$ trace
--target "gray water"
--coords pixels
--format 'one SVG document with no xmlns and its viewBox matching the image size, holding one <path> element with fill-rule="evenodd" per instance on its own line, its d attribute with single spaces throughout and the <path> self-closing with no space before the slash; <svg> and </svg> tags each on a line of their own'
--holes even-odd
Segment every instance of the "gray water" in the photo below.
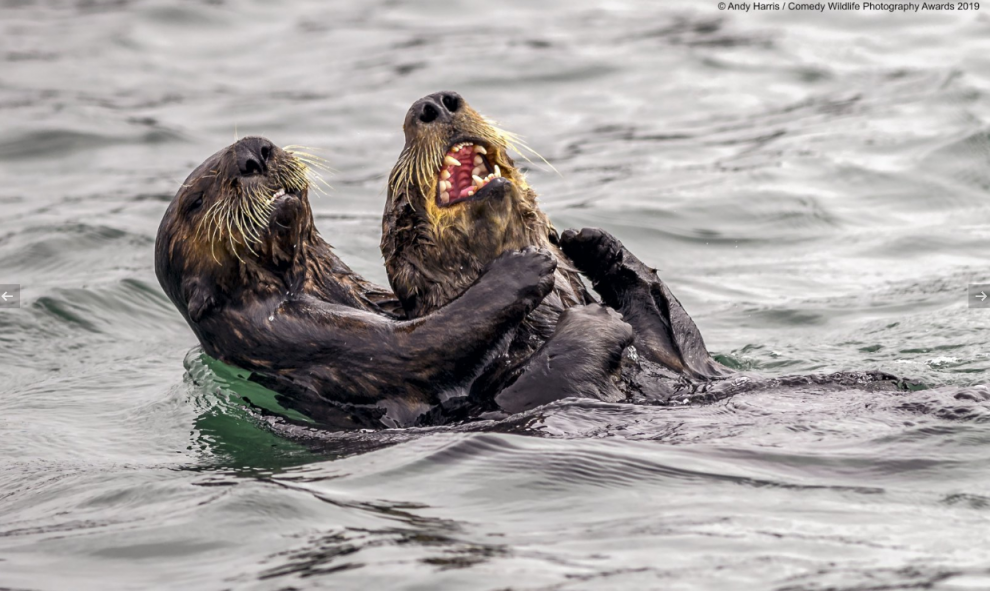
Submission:
<svg viewBox="0 0 990 591">
<path fill-rule="evenodd" d="M 990 311 L 966 308 L 966 283 L 990 280 L 990 11 L 947 13 L 742 13 L 717 10 L 715 2 L 421 2 L 24 2 L 5 0 L 0 11 L 0 282 L 23 285 L 21 309 L 0 310 L 0 588 L 21 589 L 985 589 L 990 588 L 990 406 L 987 390 Z M 153 242 L 159 220 L 186 173 L 214 151 L 247 134 L 310 146 L 332 164 L 331 193 L 313 200 L 318 228 L 350 265 L 377 282 L 386 281 L 378 249 L 385 178 L 401 148 L 401 119 L 412 100 L 443 88 L 461 92 L 476 108 L 521 135 L 559 170 L 533 164 L 528 173 L 556 227 L 604 226 L 660 271 L 725 364 L 768 375 L 867 369 L 889 371 L 932 388 L 904 393 L 802 390 L 745 393 L 713 405 L 670 408 L 565 401 L 504 424 L 323 436 L 290 429 L 262 410 L 270 395 L 204 355 L 153 277 Z"/>
</svg>

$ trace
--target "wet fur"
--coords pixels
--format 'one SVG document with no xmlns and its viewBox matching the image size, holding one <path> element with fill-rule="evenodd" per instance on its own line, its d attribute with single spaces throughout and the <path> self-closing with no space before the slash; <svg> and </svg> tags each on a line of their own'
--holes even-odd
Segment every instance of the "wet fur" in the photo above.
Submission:
<svg viewBox="0 0 990 591">
<path fill-rule="evenodd" d="M 356 276 L 332 251 L 315 229 L 306 187 L 265 205 L 266 216 L 251 228 L 221 222 L 209 212 L 242 207 L 246 200 L 272 195 L 285 181 L 277 172 L 294 158 L 276 147 L 267 174 L 247 177 L 236 167 L 240 152 L 261 138 L 246 138 L 211 157 L 190 175 L 166 211 L 156 240 L 156 273 L 165 292 L 186 319 L 208 355 L 253 372 L 253 378 L 278 391 L 283 405 L 302 411 L 330 428 L 380 427 L 415 424 L 448 392 L 466 388 L 481 370 L 495 343 L 501 342 L 550 291 L 555 264 L 550 254 L 536 250 L 507 253 L 484 268 L 464 293 L 442 309 L 415 320 L 403 320 L 391 293 Z"/>
<path fill-rule="evenodd" d="M 619 311 L 635 330 L 635 343 L 648 361 L 660 364 L 675 374 L 703 380 L 728 372 L 711 359 L 693 322 L 659 278 L 608 234 L 583 242 L 569 232 L 566 246 L 537 204 L 536 195 L 507 153 L 512 139 L 467 105 L 460 96 L 445 92 L 425 97 L 411 107 L 404 124 L 406 144 L 390 177 L 389 196 L 383 218 L 382 251 L 392 289 L 411 318 L 432 311 L 452 300 L 476 277 L 480 267 L 506 249 L 535 245 L 549 249 L 559 264 L 554 291 L 522 326 L 501 366 L 489 369 L 479 387 L 510 387 L 533 367 L 531 357 L 554 339 L 563 311 L 596 301 L 583 286 L 577 271 L 594 274 L 596 291 L 605 294 L 604 303 Z M 435 199 L 438 174 L 449 145 L 464 139 L 485 144 L 488 159 L 499 166 L 508 181 L 481 199 L 440 208 Z M 425 101 L 443 109 L 443 98 L 455 95 L 459 108 L 424 124 L 417 116 Z M 599 334 L 609 334 L 615 328 L 602 319 L 601 324 L 585 323 L 584 345 L 593 349 Z M 599 396 L 608 398 L 611 384 L 601 379 Z M 580 258 L 578 266 L 561 246 L 571 247 Z M 529 407 L 519 395 L 510 408 Z M 622 339 L 607 343 L 615 347 Z M 603 350 L 602 360 L 611 356 Z"/>
<path fill-rule="evenodd" d="M 568 308 L 594 301 L 585 289 L 576 271 L 556 245 L 556 232 L 545 214 L 538 208 L 536 192 L 530 189 L 507 153 L 514 137 L 499 129 L 462 101 L 462 106 L 449 121 L 439 121 L 429 126 L 418 126 L 411 110 L 405 121 L 407 142 L 390 176 L 388 198 L 383 218 L 382 251 L 391 287 L 409 317 L 418 317 L 438 309 L 457 296 L 478 277 L 481 270 L 503 252 L 529 246 L 548 249 L 558 262 L 553 291 L 522 325 L 508 347 L 507 354 L 489 366 L 484 377 L 475 386 L 478 396 L 492 395 L 519 375 L 521 363 L 539 349 L 554 333 L 561 313 Z M 449 145 L 458 138 L 480 139 L 489 146 L 488 157 L 512 182 L 496 188 L 483 200 L 463 202 L 452 207 L 439 207 L 435 200 L 437 175 Z"/>
</svg>

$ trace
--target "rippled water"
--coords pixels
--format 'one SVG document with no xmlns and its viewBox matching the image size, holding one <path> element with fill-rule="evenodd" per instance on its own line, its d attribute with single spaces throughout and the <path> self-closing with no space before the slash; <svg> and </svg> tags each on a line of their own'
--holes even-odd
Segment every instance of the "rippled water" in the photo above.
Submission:
<svg viewBox="0 0 990 591">
<path fill-rule="evenodd" d="M 22 308 L 0 311 L 0 588 L 25 589 L 825 589 L 990 589 L 990 408 L 987 310 L 966 309 L 966 283 L 990 280 L 990 20 L 987 13 L 720 13 L 713 2 L 422 2 L 35 3 L 6 0 L 0 12 L 0 283 L 23 284 Z M 385 279 L 377 247 L 386 175 L 401 147 L 400 120 L 414 98 L 441 89 L 459 90 L 478 109 L 525 136 L 560 172 L 534 165 L 529 174 L 558 228 L 598 225 L 613 231 L 666 278 L 724 362 L 768 375 L 879 368 L 938 388 L 903 393 L 794 389 L 743 394 L 713 405 L 665 408 L 568 401 L 505 422 L 450 429 L 323 435 L 286 427 L 263 411 L 271 397 L 204 355 L 154 280 L 152 244 L 165 206 L 191 168 L 236 137 L 261 133 L 279 143 L 312 145 L 333 164 L 332 193 L 314 202 L 319 229 L 353 267 L 381 283 Z"/>
</svg>

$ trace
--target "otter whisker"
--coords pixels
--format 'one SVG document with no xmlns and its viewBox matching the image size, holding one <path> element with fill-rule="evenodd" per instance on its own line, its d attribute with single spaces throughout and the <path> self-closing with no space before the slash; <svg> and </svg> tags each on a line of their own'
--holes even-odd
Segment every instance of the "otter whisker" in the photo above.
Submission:
<svg viewBox="0 0 990 591">
<path fill-rule="evenodd" d="M 219 200 L 211 206 L 204 216 L 201 224 L 205 224 L 208 219 L 212 227 L 212 234 L 210 238 L 211 244 L 211 250 L 213 244 L 217 239 L 219 235 L 219 217 L 223 202 L 222 200 Z"/>
<path fill-rule="evenodd" d="M 239 213 L 251 222 L 250 227 L 252 231 L 252 238 L 256 241 L 260 241 L 260 237 L 255 229 L 263 227 L 267 222 L 267 216 L 262 217 L 261 212 L 265 206 L 271 202 L 271 196 L 264 193 L 259 187 L 253 191 L 246 201 L 246 206 L 240 209 Z"/>
<path fill-rule="evenodd" d="M 251 253 L 257 255 L 257 253 L 252 246 L 252 242 L 256 244 L 260 244 L 261 238 L 254 226 L 244 220 L 245 211 L 241 210 L 236 217 L 238 226 L 240 227 L 245 246 L 246 246 Z"/>
<path fill-rule="evenodd" d="M 300 191 L 312 185 L 320 194 L 325 194 L 324 190 L 319 186 L 321 184 L 331 190 L 330 186 L 308 161 L 307 159 L 298 157 L 293 154 L 293 161 L 286 171 L 286 178 L 284 184 L 287 188 L 296 191 Z"/>
<path fill-rule="evenodd" d="M 327 161 L 317 156 L 303 152 L 291 152 L 292 156 L 303 162 L 304 162 L 313 167 L 328 171 L 332 170 Z"/>
<path fill-rule="evenodd" d="M 302 179 L 302 182 L 312 181 L 311 186 L 316 189 L 316 191 L 324 195 L 333 190 L 332 186 L 317 172 L 311 169 L 308 171 L 308 178 Z"/>
<path fill-rule="evenodd" d="M 262 228 L 265 224 L 265 218 L 263 209 L 260 211 L 255 209 L 255 205 L 245 211 L 245 214 L 251 222 L 253 236 L 256 241 L 260 241 L 260 237 L 256 229 Z M 264 208 L 263 204 L 257 207 Z"/>
<path fill-rule="evenodd" d="M 329 172 L 335 172 L 329 164 L 327 160 L 309 151 L 315 149 L 304 146 L 297 146 L 293 145 L 284 147 L 283 150 L 298 160 L 312 167 Z"/>
<path fill-rule="evenodd" d="M 224 219 L 227 230 L 227 239 L 231 246 L 231 250 L 240 262 L 244 262 L 237 250 L 232 224 L 233 220 L 232 221 L 233 213 L 227 208 Z"/>
<path fill-rule="evenodd" d="M 309 178 L 322 180 L 322 178 L 306 160 L 302 158 L 298 158 L 293 155 L 293 158 L 284 170 L 285 175 L 284 186 L 293 190 L 302 190 L 306 188 L 310 185 Z"/>
<path fill-rule="evenodd" d="M 293 166 L 288 168 L 285 172 L 286 177 L 290 180 L 297 183 L 299 179 L 303 178 L 307 171 L 311 168 L 300 159 L 296 159 Z"/>
<path fill-rule="evenodd" d="M 299 152 L 292 152 L 292 156 L 298 160 L 308 164 L 311 166 L 319 168 L 322 170 L 329 170 L 330 168 L 325 160 L 310 154 Z"/>
<path fill-rule="evenodd" d="M 319 171 L 321 170 L 330 174 L 328 170 L 319 168 L 314 166 L 309 162 L 303 159 L 299 160 L 304 164 L 302 172 L 303 175 L 308 174 L 313 174 L 317 176 L 322 176 Z"/>
<path fill-rule="evenodd" d="M 222 201 L 218 201 L 210 209 L 208 213 L 212 227 L 212 231 L 210 239 L 210 245 L 211 255 L 215 262 L 219 264 L 219 260 L 215 252 L 215 247 L 220 236 L 220 213 Z"/>
<path fill-rule="evenodd" d="M 259 231 L 261 225 L 251 210 L 242 210 L 235 215 L 236 222 L 244 238 L 245 245 L 250 249 L 252 243 L 257 244 L 261 242 L 261 237 Z"/>
<path fill-rule="evenodd" d="M 322 161 L 326 161 L 322 157 L 316 156 L 310 151 L 315 151 L 318 149 L 313 147 L 300 145 L 288 145 L 283 147 L 283 150 L 289 153 L 294 154 L 305 154 L 312 155 Z"/>
<path fill-rule="evenodd" d="M 559 177 L 563 176 L 550 162 L 539 153 L 528 145 L 521 136 L 503 129 L 496 126 L 493 121 L 485 119 L 493 129 L 502 137 L 502 141 L 507 148 L 515 152 L 528 162 L 534 164 L 525 152 L 528 152 L 538 158 L 555 172 Z"/>
</svg>

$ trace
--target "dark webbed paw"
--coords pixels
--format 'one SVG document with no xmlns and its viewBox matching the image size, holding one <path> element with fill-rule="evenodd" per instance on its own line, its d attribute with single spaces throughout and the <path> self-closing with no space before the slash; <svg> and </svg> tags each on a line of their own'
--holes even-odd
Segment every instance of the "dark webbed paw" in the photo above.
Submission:
<svg viewBox="0 0 990 591">
<path fill-rule="evenodd" d="M 505 252 L 491 263 L 484 274 L 485 278 L 494 278 L 500 285 L 511 286 L 520 301 L 529 311 L 536 307 L 553 288 L 557 262 L 548 250 L 528 247 L 522 250 Z"/>
<path fill-rule="evenodd" d="M 560 244 L 563 251 L 573 264 L 592 281 L 595 289 L 608 305 L 620 308 L 627 291 L 637 287 L 648 288 L 653 270 L 645 266 L 628 251 L 619 240 L 607 232 L 597 228 L 585 228 L 579 231 L 569 229 L 561 235 Z"/>
<path fill-rule="evenodd" d="M 650 359 L 676 371 L 699 377 L 713 377 L 726 371 L 710 358 L 700 333 L 693 321 L 654 270 L 643 263 L 610 234 L 601 229 L 587 228 L 580 231 L 568 230 L 561 235 L 560 244 L 563 251 L 577 268 L 592 280 L 595 290 L 601 297 L 603 302 L 619 310 L 627 322 L 633 325 L 637 340 L 636 346 Z"/>
<path fill-rule="evenodd" d="M 573 262 L 578 269 L 596 283 L 614 273 L 617 265 L 622 262 L 624 247 L 615 237 L 601 229 L 593 228 L 585 228 L 579 231 L 571 229 L 565 231 L 560 238 L 560 246 L 569 259 Z"/>
</svg>

